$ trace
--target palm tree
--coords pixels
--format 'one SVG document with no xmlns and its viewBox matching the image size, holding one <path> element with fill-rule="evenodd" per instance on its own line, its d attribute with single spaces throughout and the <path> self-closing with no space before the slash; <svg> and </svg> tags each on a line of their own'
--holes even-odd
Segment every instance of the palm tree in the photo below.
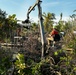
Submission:
<svg viewBox="0 0 76 75">
<path fill-rule="evenodd" d="M 63 13 L 60 14 L 60 19 L 57 25 L 56 24 L 56 28 L 61 32 L 62 31 L 64 31 L 65 23 L 66 23 L 63 19 L 62 21 Z"/>
<path fill-rule="evenodd" d="M 50 32 L 52 28 L 54 21 L 53 23 L 53 19 L 55 19 L 55 14 L 53 13 L 49 13 L 51 12 L 45 13 L 44 11 L 43 15 L 44 23 L 44 28 L 46 32 Z"/>
<path fill-rule="evenodd" d="M 7 15 L 5 11 L 2 11 L 0 8 L 0 40 L 3 40 L 5 33 L 3 29 L 4 23 L 5 23 L 6 15 Z"/>
<path fill-rule="evenodd" d="M 61 12 L 60 16 L 60 20 L 62 20 L 63 14 Z"/>
<path fill-rule="evenodd" d="M 76 12 L 76 10 L 75 10 L 72 12 Z"/>
</svg>

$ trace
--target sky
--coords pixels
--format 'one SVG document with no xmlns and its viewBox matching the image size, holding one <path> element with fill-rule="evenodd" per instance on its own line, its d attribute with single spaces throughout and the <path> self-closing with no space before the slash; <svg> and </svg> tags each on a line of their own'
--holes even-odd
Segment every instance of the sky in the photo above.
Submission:
<svg viewBox="0 0 76 75">
<path fill-rule="evenodd" d="M 76 0 L 40 0 L 42 1 L 41 5 L 42 9 L 42 13 L 45 12 L 46 13 L 51 12 L 49 13 L 54 13 L 56 18 L 56 21 L 58 21 L 60 17 L 60 14 L 63 13 L 63 20 L 68 20 L 70 15 L 74 14 L 75 12 L 72 11 L 76 10 Z M 9 15 L 16 14 L 16 18 L 20 20 L 25 20 L 27 15 L 27 12 L 29 7 L 34 5 L 35 4 L 37 0 L 0 0 L 0 9 L 4 11 L 7 11 L 5 12 Z M 38 9 L 36 5 L 34 12 L 33 10 L 30 14 L 30 20 L 36 22 L 38 21 Z"/>
</svg>

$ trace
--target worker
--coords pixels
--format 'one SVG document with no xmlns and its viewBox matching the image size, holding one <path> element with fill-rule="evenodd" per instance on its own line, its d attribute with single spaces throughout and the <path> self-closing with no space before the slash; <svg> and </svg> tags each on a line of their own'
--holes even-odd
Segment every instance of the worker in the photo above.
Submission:
<svg viewBox="0 0 76 75">
<path fill-rule="evenodd" d="M 52 40 L 53 43 L 53 48 L 54 46 L 56 43 L 56 42 L 60 41 L 60 36 L 58 31 L 55 26 L 53 26 L 53 30 L 51 31 L 49 35 L 51 39 L 48 39 L 48 43 L 49 45 Z"/>
</svg>

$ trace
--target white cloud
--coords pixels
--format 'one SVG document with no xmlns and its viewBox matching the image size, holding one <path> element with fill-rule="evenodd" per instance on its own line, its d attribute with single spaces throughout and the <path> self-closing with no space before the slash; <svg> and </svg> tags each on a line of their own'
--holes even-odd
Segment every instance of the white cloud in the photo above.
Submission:
<svg viewBox="0 0 76 75">
<path fill-rule="evenodd" d="M 63 16 L 62 19 L 64 21 L 68 21 L 69 19 L 69 17 L 67 16 Z M 53 21 L 58 22 L 60 20 L 60 16 L 56 16 L 56 20 Z"/>
<path fill-rule="evenodd" d="M 39 23 L 38 22 L 39 19 L 38 16 L 30 16 L 30 21 L 33 22 Z M 27 19 L 27 15 L 23 16 L 18 16 L 17 18 L 18 20 L 22 20 L 23 21 Z"/>
<path fill-rule="evenodd" d="M 34 16 L 30 17 L 30 19 L 33 23 L 34 22 L 38 23 L 39 19 L 38 16 Z M 69 17 L 67 16 L 63 16 L 62 19 L 64 21 L 68 21 L 69 19 Z M 56 16 L 56 20 L 53 21 L 58 22 L 60 20 L 60 16 Z"/>
<path fill-rule="evenodd" d="M 38 23 L 39 18 L 37 17 L 39 16 L 30 18 L 31 21 L 34 22 Z"/>
</svg>

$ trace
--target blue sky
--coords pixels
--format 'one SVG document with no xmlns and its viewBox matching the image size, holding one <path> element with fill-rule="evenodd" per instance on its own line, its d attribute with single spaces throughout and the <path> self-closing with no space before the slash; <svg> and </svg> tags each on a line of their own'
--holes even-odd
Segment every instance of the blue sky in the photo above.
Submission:
<svg viewBox="0 0 76 75">
<path fill-rule="evenodd" d="M 59 20 L 60 13 L 63 13 L 63 18 L 64 20 L 69 19 L 67 18 L 75 12 L 72 11 L 76 10 L 76 0 L 42 0 L 41 7 L 42 5 L 42 13 L 45 12 L 46 13 L 50 12 L 51 13 L 55 13 L 57 20 Z M 16 14 L 16 17 L 21 20 L 25 20 L 26 18 L 27 11 L 29 7 L 35 4 L 36 0 L 0 0 L 0 9 L 1 9 L 7 12 L 8 15 Z M 36 5 L 34 12 L 33 10 L 30 14 L 30 19 L 34 21 L 37 21 L 38 19 L 38 10 Z"/>
</svg>

